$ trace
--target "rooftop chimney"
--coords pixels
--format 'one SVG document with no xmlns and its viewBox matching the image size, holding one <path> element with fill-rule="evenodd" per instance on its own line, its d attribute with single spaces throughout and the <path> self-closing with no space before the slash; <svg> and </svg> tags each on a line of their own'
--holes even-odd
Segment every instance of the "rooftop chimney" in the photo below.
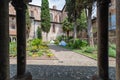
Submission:
<svg viewBox="0 0 120 80">
<path fill-rule="evenodd" d="M 57 9 L 56 5 L 53 5 L 53 9 Z"/>
</svg>

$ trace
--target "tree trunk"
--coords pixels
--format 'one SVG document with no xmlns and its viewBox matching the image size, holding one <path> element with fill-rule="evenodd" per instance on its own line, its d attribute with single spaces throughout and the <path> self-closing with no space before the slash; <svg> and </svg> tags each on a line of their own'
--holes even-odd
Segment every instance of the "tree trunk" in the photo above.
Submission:
<svg viewBox="0 0 120 80">
<path fill-rule="evenodd" d="M 67 31 L 67 36 L 69 39 L 69 31 Z"/>
<path fill-rule="evenodd" d="M 116 0 L 116 28 L 117 26 L 116 31 L 116 37 L 117 35 L 116 42 L 116 80 L 120 80 L 120 0 Z"/>
<path fill-rule="evenodd" d="M 46 33 L 46 42 L 48 42 L 48 33 Z"/>
<path fill-rule="evenodd" d="M 75 40 L 77 39 L 77 26 L 76 21 L 75 19 L 74 26 L 74 42 L 75 44 Z"/>
<path fill-rule="evenodd" d="M 109 7 L 108 6 L 109 2 L 106 2 L 109 0 L 97 0 L 98 5 L 97 8 L 97 12 L 98 26 L 98 74 L 101 80 L 109 80 L 108 65 L 108 9 Z"/>
<path fill-rule="evenodd" d="M 9 75 L 9 7 L 8 9 L 9 5 L 8 7 L 9 3 L 8 5 L 8 0 L 0 0 L 0 80 L 9 80 L 10 76 Z"/>
<path fill-rule="evenodd" d="M 90 46 L 94 46 L 93 34 L 92 27 L 92 18 L 91 20 L 92 12 L 92 7 L 91 7 L 89 8 L 88 9 L 88 21 L 87 19 L 88 23 L 87 21 L 88 29 L 87 33 L 88 31 L 88 42 Z"/>
</svg>

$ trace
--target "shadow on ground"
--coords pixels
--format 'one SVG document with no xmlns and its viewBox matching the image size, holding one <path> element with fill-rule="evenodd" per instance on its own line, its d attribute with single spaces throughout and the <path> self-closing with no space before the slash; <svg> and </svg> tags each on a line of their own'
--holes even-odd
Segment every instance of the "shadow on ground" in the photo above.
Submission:
<svg viewBox="0 0 120 80">
<path fill-rule="evenodd" d="M 91 80 L 91 75 L 92 77 L 95 73 L 96 75 L 97 69 L 97 67 L 91 66 L 66 66 L 50 65 L 27 65 L 27 71 L 31 72 L 32 76 L 33 76 L 33 80 Z M 110 74 L 109 75 L 111 79 L 111 80 L 115 80 L 115 68 L 111 67 L 110 66 L 109 72 Z M 16 65 L 10 65 L 10 75 L 11 77 L 15 75 L 16 73 Z"/>
</svg>

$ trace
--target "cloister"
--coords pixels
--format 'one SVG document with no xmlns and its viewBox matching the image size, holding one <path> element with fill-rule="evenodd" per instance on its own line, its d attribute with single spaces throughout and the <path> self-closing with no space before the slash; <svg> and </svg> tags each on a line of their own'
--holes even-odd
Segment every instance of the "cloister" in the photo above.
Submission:
<svg viewBox="0 0 120 80">
<path fill-rule="evenodd" d="M 97 74 L 99 79 L 95 79 L 98 80 L 109 80 L 108 73 L 109 75 L 108 68 L 109 67 L 108 60 L 108 9 L 110 1 L 111 0 L 97 0 L 97 10 L 98 28 L 98 74 Z M 26 19 L 25 18 L 26 8 L 26 4 L 27 4 L 32 1 L 28 0 L 12 0 L 12 4 L 14 7 L 16 11 L 17 31 L 17 73 L 15 77 L 12 79 L 19 80 L 32 80 L 32 77 L 30 73 L 28 72 L 26 72 L 26 27 L 25 23 Z M 8 6 L 9 4 L 9 0 L 0 0 L 0 35 L 0 80 L 10 80 L 9 67 L 9 10 Z M 117 54 L 116 61 L 116 80 L 120 80 L 120 34 L 120 0 L 116 0 L 116 26 L 117 24 L 116 33 L 116 46 L 117 46 L 116 50 Z"/>
</svg>

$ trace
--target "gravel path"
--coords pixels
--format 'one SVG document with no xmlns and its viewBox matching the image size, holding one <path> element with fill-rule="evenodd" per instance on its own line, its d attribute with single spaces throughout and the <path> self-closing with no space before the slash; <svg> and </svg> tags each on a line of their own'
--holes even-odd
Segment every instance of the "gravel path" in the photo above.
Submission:
<svg viewBox="0 0 120 80">
<path fill-rule="evenodd" d="M 27 60 L 27 71 L 30 71 L 33 76 L 33 80 L 91 80 L 91 75 L 92 77 L 95 73 L 96 75 L 97 69 L 97 61 L 94 60 L 79 54 L 73 52 L 58 46 L 53 45 L 49 45 L 49 46 L 51 50 L 57 58 L 57 60 Z M 110 66 L 111 66 L 109 70 L 111 80 L 115 80 L 115 69 L 114 67 L 115 63 L 114 59 L 110 58 Z M 16 73 L 16 61 L 15 59 L 11 59 L 10 62 L 11 66 L 10 64 L 10 73 L 11 73 L 10 75 L 11 77 L 15 75 Z"/>
</svg>

